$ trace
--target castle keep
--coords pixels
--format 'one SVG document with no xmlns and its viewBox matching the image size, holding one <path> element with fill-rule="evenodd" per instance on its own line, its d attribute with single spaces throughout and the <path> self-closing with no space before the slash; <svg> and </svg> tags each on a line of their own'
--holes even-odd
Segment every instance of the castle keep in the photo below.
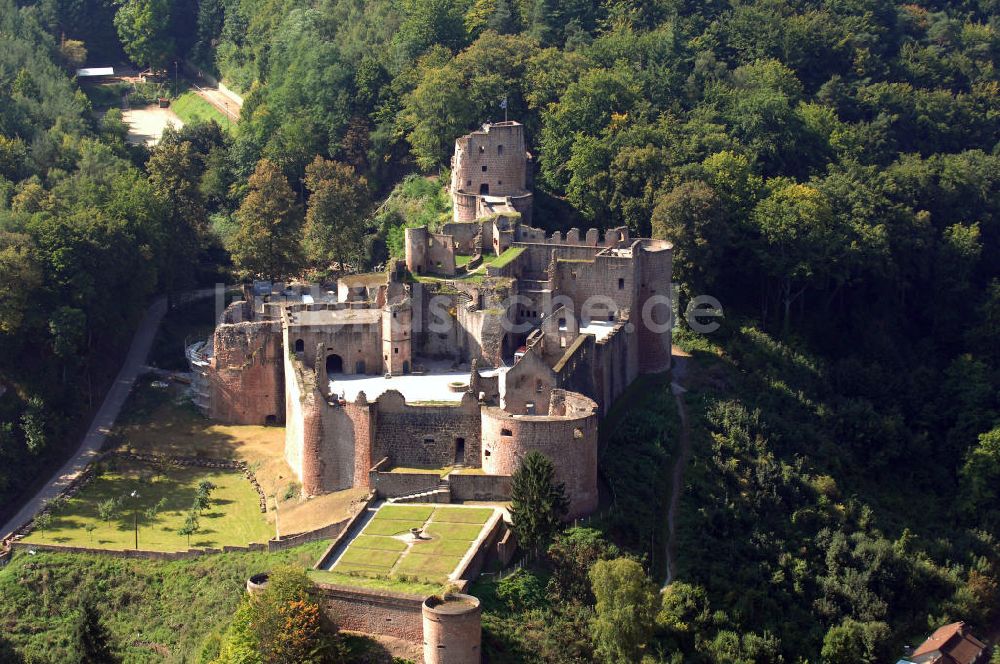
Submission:
<svg viewBox="0 0 1000 664">
<path fill-rule="evenodd" d="M 570 517 L 584 515 L 597 507 L 597 420 L 639 375 L 669 369 L 671 244 L 663 241 L 631 238 L 626 228 L 548 235 L 530 225 L 529 160 L 520 123 L 506 122 L 487 126 L 456 141 L 451 188 L 455 217 L 435 232 L 427 228 L 406 228 L 405 259 L 384 272 L 342 277 L 334 290 L 260 283 L 227 308 L 202 359 L 203 406 L 215 419 L 244 424 L 285 423 L 287 460 L 310 495 L 364 485 L 387 497 L 427 501 L 508 500 L 511 478 L 525 452 L 538 449 L 552 461 L 571 501 Z M 398 467 L 436 469 L 425 472 L 392 473 Z"/>
</svg>

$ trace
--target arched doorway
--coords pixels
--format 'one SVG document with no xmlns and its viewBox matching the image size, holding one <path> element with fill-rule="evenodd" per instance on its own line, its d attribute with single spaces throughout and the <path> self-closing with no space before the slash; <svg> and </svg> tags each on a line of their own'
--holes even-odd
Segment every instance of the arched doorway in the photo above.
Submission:
<svg viewBox="0 0 1000 664">
<path fill-rule="evenodd" d="M 404 360 L 403 364 L 402 365 L 402 369 L 404 374 L 409 374 L 410 370 L 410 364 L 408 360 Z"/>
<path fill-rule="evenodd" d="M 455 438 L 455 442 L 454 465 L 464 465 L 465 459 L 465 439 L 462 437 Z"/>
<path fill-rule="evenodd" d="M 489 187 L 488 183 L 482 183 L 480 186 L 479 194 L 484 196 L 489 195 Z"/>
<path fill-rule="evenodd" d="M 326 371 L 328 375 L 343 373 L 343 359 L 338 354 L 331 354 L 326 359 Z"/>
<path fill-rule="evenodd" d="M 297 339 L 294 344 L 294 353 L 304 353 L 304 339 Z"/>
</svg>

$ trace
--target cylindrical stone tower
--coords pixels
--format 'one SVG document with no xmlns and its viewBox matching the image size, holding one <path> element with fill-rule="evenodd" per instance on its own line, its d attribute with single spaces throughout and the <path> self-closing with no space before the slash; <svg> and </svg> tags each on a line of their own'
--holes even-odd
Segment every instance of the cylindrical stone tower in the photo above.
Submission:
<svg viewBox="0 0 1000 664">
<path fill-rule="evenodd" d="M 452 594 L 443 599 L 436 596 L 429 597 L 424 601 L 422 609 L 424 650 L 424 664 L 479 664 L 481 660 L 481 612 L 480 601 L 475 597 L 464 594 Z"/>
</svg>

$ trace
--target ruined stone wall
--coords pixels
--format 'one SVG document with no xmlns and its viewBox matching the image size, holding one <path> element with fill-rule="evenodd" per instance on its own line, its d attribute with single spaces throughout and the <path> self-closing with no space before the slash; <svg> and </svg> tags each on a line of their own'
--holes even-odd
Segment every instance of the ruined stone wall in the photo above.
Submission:
<svg viewBox="0 0 1000 664">
<path fill-rule="evenodd" d="M 285 419 L 283 377 L 282 333 L 279 322 L 241 322 L 217 326 L 214 335 L 214 356 L 209 374 L 210 416 L 214 419 L 232 424 L 263 425 L 269 423 L 282 423 Z"/>
<path fill-rule="evenodd" d="M 284 454 L 286 462 L 295 474 L 301 484 L 303 482 L 303 456 L 305 444 L 305 426 L 304 391 L 311 392 L 315 386 L 304 387 L 304 375 L 301 370 L 301 362 L 297 362 L 292 353 L 285 353 L 283 359 L 283 365 L 285 380 L 285 403 L 286 417 Z M 284 333 L 287 345 L 287 329 Z"/>
<path fill-rule="evenodd" d="M 455 259 L 455 250 L 452 238 L 447 235 L 436 233 L 430 233 L 429 240 L 426 265 L 424 271 L 446 276 L 452 276 L 456 274 Z"/>
<path fill-rule="evenodd" d="M 544 275 L 547 271 L 554 251 L 557 258 L 561 258 L 569 260 L 590 261 L 594 259 L 596 250 L 593 246 L 577 245 L 557 245 L 517 242 L 515 246 L 524 246 L 525 250 L 520 257 L 520 265 L 524 274 Z"/>
<path fill-rule="evenodd" d="M 597 256 L 592 261 L 558 260 L 556 264 L 558 292 L 572 299 L 577 316 L 583 321 L 587 319 L 608 320 L 616 316 L 619 311 L 630 309 L 636 301 L 639 282 L 637 266 L 630 257 Z"/>
<path fill-rule="evenodd" d="M 465 394 L 460 404 L 424 406 L 407 404 L 401 394 L 393 389 L 381 394 L 376 401 L 375 428 L 373 458 L 389 457 L 394 465 L 405 466 L 441 467 L 452 465 L 456 460 L 456 445 L 459 438 L 464 439 L 464 456 L 466 465 L 475 465 L 480 456 L 480 409 L 477 399 L 470 393 Z"/>
<path fill-rule="evenodd" d="M 316 388 L 314 373 L 300 365 L 294 365 L 288 376 L 288 387 L 286 400 L 290 418 L 286 433 L 285 455 L 286 461 L 296 474 L 302 485 L 304 495 L 317 495 L 325 492 L 323 484 L 323 470 L 320 463 L 320 458 L 323 448 L 322 410 L 326 404 L 322 396 Z"/>
<path fill-rule="evenodd" d="M 598 362 L 596 341 L 593 335 L 578 335 L 574 341 L 566 348 L 563 355 L 553 367 L 558 387 L 568 391 L 576 392 L 589 396 L 598 402 L 599 406 L 603 404 L 603 395 L 599 392 L 595 378 L 595 368 Z"/>
<path fill-rule="evenodd" d="M 324 493 L 359 486 L 366 486 L 368 481 L 368 470 L 372 464 L 372 451 L 373 417 L 370 405 L 360 399 L 353 403 L 331 405 L 324 401 L 320 401 L 320 441 L 312 467 L 316 490 L 309 493 Z"/>
<path fill-rule="evenodd" d="M 543 360 L 533 345 L 505 375 L 504 407 L 508 411 L 521 414 L 526 413 L 527 404 L 534 404 L 534 414 L 544 414 L 548 412 L 551 391 L 558 386 L 555 372 Z"/>
<path fill-rule="evenodd" d="M 457 325 L 456 317 L 457 309 L 464 308 L 470 299 L 454 290 L 444 291 L 440 287 L 417 283 L 413 287 L 411 332 L 412 336 L 411 346 L 414 355 L 431 359 L 453 359 L 457 361 L 462 355 L 462 351 L 468 345 L 465 341 L 465 331 Z"/>
<path fill-rule="evenodd" d="M 364 373 L 378 375 L 383 371 L 381 326 L 378 322 L 369 324 L 288 325 L 288 338 L 292 349 L 296 348 L 296 342 L 301 339 L 303 348 L 302 360 L 305 365 L 311 367 L 320 367 L 321 374 L 325 372 L 324 366 L 328 355 L 336 354 L 342 358 L 343 373 L 348 374 Z"/>
<path fill-rule="evenodd" d="M 341 629 L 376 635 L 386 635 L 417 644 L 423 643 L 422 608 L 422 597 L 397 593 L 317 583 L 313 592 L 325 615 Z"/>
<path fill-rule="evenodd" d="M 597 486 L 597 404 L 591 401 L 592 413 L 563 416 L 517 416 L 495 407 L 484 407 L 482 421 L 483 469 L 487 475 L 513 475 L 527 451 L 536 450 L 547 456 L 555 467 L 557 480 L 564 483 L 570 503 L 569 518 L 579 517 L 596 509 L 598 499 Z M 562 391 L 555 390 L 552 399 L 557 399 Z"/>
<path fill-rule="evenodd" d="M 285 459 L 303 486 L 304 495 L 316 495 L 368 484 L 368 471 L 372 464 L 372 436 L 374 431 L 372 409 L 362 395 L 353 403 L 330 405 L 318 386 L 315 372 L 290 355 L 284 363 L 288 381 L 286 407 L 289 415 L 285 433 Z"/>
<path fill-rule="evenodd" d="M 478 222 L 473 221 L 471 222 L 450 222 L 443 225 L 441 231 L 443 235 L 452 236 L 456 253 L 463 255 L 473 255 L 480 252 L 480 248 L 477 243 L 482 231 L 482 224 Z"/>
<path fill-rule="evenodd" d="M 614 402 L 639 375 L 639 360 L 638 333 L 626 331 L 622 325 L 608 338 L 596 344 L 596 360 L 594 364 L 594 377 L 597 396 L 595 398 L 600 405 L 602 414 L 606 413 Z"/>
</svg>

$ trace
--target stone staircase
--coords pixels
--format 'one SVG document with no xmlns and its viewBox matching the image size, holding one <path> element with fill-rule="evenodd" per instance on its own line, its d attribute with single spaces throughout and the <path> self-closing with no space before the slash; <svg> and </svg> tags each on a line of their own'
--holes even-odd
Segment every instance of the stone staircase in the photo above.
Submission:
<svg viewBox="0 0 1000 664">
<path fill-rule="evenodd" d="M 451 493 L 450 486 L 447 479 L 442 478 L 435 489 L 415 493 L 391 498 L 387 499 L 387 503 L 451 503 Z"/>
</svg>

